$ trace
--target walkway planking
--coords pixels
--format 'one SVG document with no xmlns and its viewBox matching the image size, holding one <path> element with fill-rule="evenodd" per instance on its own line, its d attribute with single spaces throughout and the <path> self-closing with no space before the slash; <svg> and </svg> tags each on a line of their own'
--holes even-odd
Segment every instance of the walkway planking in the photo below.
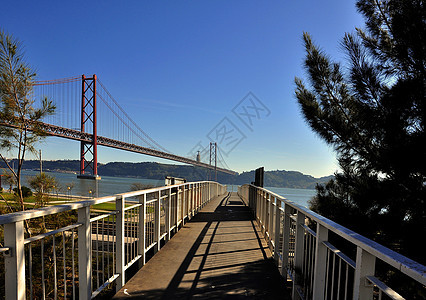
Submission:
<svg viewBox="0 0 426 300">
<path fill-rule="evenodd" d="M 230 193 L 225 196 L 215 198 L 209 203 L 189 222 L 132 278 L 127 283 L 114 297 L 115 300 L 133 299 L 240 299 L 290 299 L 284 283 L 272 259 L 271 254 L 255 222 L 249 209 L 236 193 Z"/>
</svg>

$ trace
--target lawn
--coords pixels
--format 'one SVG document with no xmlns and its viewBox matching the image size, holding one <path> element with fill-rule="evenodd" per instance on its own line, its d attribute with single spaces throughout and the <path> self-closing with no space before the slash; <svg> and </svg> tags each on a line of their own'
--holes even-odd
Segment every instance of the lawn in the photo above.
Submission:
<svg viewBox="0 0 426 300">
<path fill-rule="evenodd" d="M 116 208 L 116 204 L 112 202 L 108 202 L 110 203 L 103 203 L 94 205 L 91 207 L 92 209 L 110 211 L 114 211 Z M 49 200 L 55 203 L 53 203 L 47 204 L 50 206 L 70 203 L 71 200 L 67 198 L 63 198 L 55 196 L 51 196 Z M 28 208 L 33 208 L 36 201 L 36 200 L 33 194 L 32 196 L 26 198 L 25 197 L 24 201 L 27 205 L 25 206 Z M 15 197 L 13 193 L 2 192 L 1 195 L 6 201 L 14 202 L 14 197 Z M 5 203 L 0 198 L 0 205 L 5 206 Z M 131 205 L 130 204 L 126 204 L 126 207 Z"/>
</svg>

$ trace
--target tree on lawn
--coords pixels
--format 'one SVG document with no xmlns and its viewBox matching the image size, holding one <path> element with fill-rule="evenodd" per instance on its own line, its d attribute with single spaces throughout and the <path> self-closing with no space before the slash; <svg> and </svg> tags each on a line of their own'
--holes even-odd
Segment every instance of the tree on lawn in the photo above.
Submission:
<svg viewBox="0 0 426 300">
<path fill-rule="evenodd" d="M 49 194 L 50 193 L 57 188 L 59 184 L 58 183 L 54 177 L 42 172 L 42 173 L 37 175 L 37 176 L 32 177 L 29 181 L 31 188 L 35 190 L 35 199 L 37 204 L 42 207 L 49 203 L 50 199 Z"/>
<path fill-rule="evenodd" d="M 22 46 L 16 39 L 0 30 L 0 149 L 9 152 L 15 150 L 17 155 L 18 165 L 16 171 L 10 166 L 3 152 L 0 153 L 0 157 L 5 163 L 12 174 L 16 179 L 18 191 L 17 201 L 21 210 L 25 210 L 21 186 L 22 168 L 25 156 L 28 151 L 36 153 L 34 146 L 39 141 L 45 136 L 45 132 L 40 125 L 43 118 L 46 116 L 54 113 L 55 107 L 52 102 L 46 98 L 43 99 L 40 108 L 34 107 L 33 86 L 35 74 L 30 67 L 26 64 L 22 51 Z"/>
<path fill-rule="evenodd" d="M 317 187 L 317 194 L 311 202 L 312 209 L 334 220 L 424 264 L 425 260 L 424 250 L 416 244 L 426 235 L 426 140 L 425 125 L 426 117 L 425 81 L 426 29 L 424 1 L 418 0 L 359 0 L 356 5 L 359 12 L 365 17 L 366 30 L 356 29 L 356 33 L 344 35 L 342 46 L 349 60 L 346 66 L 334 62 L 315 45 L 307 32 L 303 36 L 306 52 L 305 67 L 310 85 L 305 85 L 300 78 L 296 78 L 296 96 L 306 121 L 317 134 L 335 148 L 341 171 L 326 185 Z"/>
</svg>

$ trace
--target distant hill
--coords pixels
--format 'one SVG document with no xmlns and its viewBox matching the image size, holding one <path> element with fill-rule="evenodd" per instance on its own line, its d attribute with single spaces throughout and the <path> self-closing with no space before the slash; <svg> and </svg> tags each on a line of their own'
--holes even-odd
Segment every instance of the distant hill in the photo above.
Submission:
<svg viewBox="0 0 426 300">
<path fill-rule="evenodd" d="M 127 162 L 110 162 L 110 163 L 98 165 L 98 172 L 100 176 L 130 177 L 162 180 L 166 176 L 171 176 L 184 178 L 190 181 L 204 180 L 208 178 L 209 171 L 205 169 L 188 165 L 183 165 L 163 164 L 152 162 L 133 163 Z M 330 176 L 318 178 L 295 171 L 275 170 L 277 171 L 265 171 L 264 180 L 264 185 L 270 187 L 282 187 L 293 188 L 314 189 L 317 183 L 324 183 L 330 180 L 334 176 Z M 43 161 L 43 169 L 53 171 L 79 172 L 80 161 L 76 160 L 57 160 L 55 161 Z M 228 174 L 218 173 L 218 181 L 222 183 L 239 185 L 249 183 L 254 181 L 254 169 L 234 176 Z M 23 165 L 24 169 L 39 169 L 40 165 L 38 160 L 26 160 Z M 0 167 L 5 167 L 3 163 L 0 163 Z"/>
</svg>

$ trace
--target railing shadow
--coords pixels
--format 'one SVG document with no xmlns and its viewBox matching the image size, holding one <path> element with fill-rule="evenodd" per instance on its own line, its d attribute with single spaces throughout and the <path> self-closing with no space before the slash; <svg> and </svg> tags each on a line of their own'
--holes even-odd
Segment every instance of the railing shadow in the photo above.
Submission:
<svg viewBox="0 0 426 300">
<path fill-rule="evenodd" d="M 193 298 L 236 299 L 242 298 L 259 299 L 287 299 L 288 292 L 284 281 L 280 275 L 273 260 L 267 257 L 262 241 L 256 229 L 254 222 L 253 214 L 242 200 L 230 199 L 230 193 L 221 200 L 214 212 L 200 212 L 189 222 L 202 222 L 206 223 L 182 262 L 166 289 L 145 291 L 131 294 L 131 297 L 147 299 L 189 299 Z M 230 222 L 249 221 L 247 225 L 243 227 L 239 226 L 246 234 L 250 228 L 250 234 L 254 230 L 258 247 L 251 247 L 247 250 L 232 249 L 218 253 L 210 253 L 211 247 L 218 241 L 214 241 L 219 227 L 224 228 L 233 228 Z M 217 266 L 206 265 L 207 259 L 213 255 L 230 254 L 238 254 L 242 257 L 251 255 L 250 251 L 261 251 L 264 258 L 256 261 L 250 259 L 245 262 L 223 261 Z M 181 284 L 187 274 L 193 275 L 189 288 L 182 288 Z M 196 269 L 188 270 L 195 257 L 201 261 Z M 229 268 L 239 268 L 238 274 L 227 272 Z M 211 276 L 201 276 L 203 272 L 211 272 L 218 273 Z M 245 242 L 236 236 L 231 242 Z M 202 245 L 202 253 L 197 252 Z M 226 226 L 227 221 L 231 226 Z M 116 296 L 114 299 L 121 299 Z"/>
</svg>

